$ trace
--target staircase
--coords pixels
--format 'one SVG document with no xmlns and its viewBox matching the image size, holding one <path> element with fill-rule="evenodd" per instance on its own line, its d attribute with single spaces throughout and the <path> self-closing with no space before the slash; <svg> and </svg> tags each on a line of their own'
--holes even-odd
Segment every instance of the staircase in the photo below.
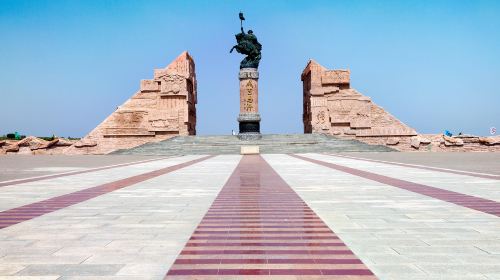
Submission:
<svg viewBox="0 0 500 280">
<path fill-rule="evenodd" d="M 262 135 L 262 139 L 258 140 L 246 141 L 239 140 L 236 136 L 229 135 L 219 136 L 179 136 L 159 142 L 145 144 L 134 148 L 115 151 L 111 154 L 143 155 L 163 155 L 167 156 L 174 155 L 199 154 L 239 154 L 241 145 L 258 145 L 260 149 L 260 153 L 309 153 L 314 152 L 318 153 L 335 152 L 383 152 L 396 151 L 388 147 L 381 145 L 369 145 L 356 140 L 348 140 L 320 134 L 269 134 L 267 135 Z"/>
</svg>

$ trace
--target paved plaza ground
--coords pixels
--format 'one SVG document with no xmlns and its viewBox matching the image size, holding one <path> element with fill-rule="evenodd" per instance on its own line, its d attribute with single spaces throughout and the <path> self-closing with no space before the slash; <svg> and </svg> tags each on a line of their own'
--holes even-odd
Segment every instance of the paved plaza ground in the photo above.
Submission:
<svg viewBox="0 0 500 280">
<path fill-rule="evenodd" d="M 145 156 L 73 156 L 0 157 L 0 279 L 341 279 L 500 279 L 500 153 L 380 153 L 223 155 L 191 155 L 171 157 Z"/>
</svg>

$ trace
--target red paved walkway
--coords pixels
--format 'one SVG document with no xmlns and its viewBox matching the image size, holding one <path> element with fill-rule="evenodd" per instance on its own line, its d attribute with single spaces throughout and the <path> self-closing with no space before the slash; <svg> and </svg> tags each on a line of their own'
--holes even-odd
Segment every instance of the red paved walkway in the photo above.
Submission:
<svg viewBox="0 0 500 280">
<path fill-rule="evenodd" d="M 327 279 L 377 279 L 371 272 L 284 181 L 260 156 L 244 156 L 171 268 L 164 279 L 220 279 L 226 277 L 233 280 L 236 275 L 254 275 L 251 279 L 262 278 L 272 279 L 279 274 L 281 279 L 287 278 L 296 279 Z"/>
<path fill-rule="evenodd" d="M 201 158 L 172 166 L 145 173 L 108 183 L 67 194 L 41 201 L 15 208 L 0 212 L 0 229 L 8 227 L 40 216 L 99 196 L 152 178 L 169 173 L 215 156 L 206 156 Z"/>
<path fill-rule="evenodd" d="M 309 158 L 297 155 L 291 155 L 293 157 L 307 161 L 327 167 L 350 174 L 385 184 L 417 193 L 465 207 L 500 217 L 500 203 L 495 201 L 473 196 L 451 191 L 429 186 L 408 181 L 382 175 L 345 166 L 322 161 Z"/>
</svg>

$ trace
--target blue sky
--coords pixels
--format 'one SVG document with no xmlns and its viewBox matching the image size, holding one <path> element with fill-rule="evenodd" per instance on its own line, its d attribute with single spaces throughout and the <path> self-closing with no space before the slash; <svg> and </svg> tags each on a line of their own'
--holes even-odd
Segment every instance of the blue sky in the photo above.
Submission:
<svg viewBox="0 0 500 280">
<path fill-rule="evenodd" d="M 310 57 L 328 68 L 347 68 L 351 70 L 351 85 L 404 122 L 423 133 L 438 133 L 444 130 L 485 135 L 491 126 L 500 127 L 500 31 L 500 1 L 355 1 L 152 1 L 0 0 L 0 134 L 16 131 L 29 135 L 83 136 L 139 89 L 139 80 L 152 78 L 154 68 L 163 68 L 183 51 L 188 50 L 195 59 L 198 79 L 198 134 L 228 134 L 237 127 L 236 119 L 239 109 L 239 93 L 237 76 L 241 55 L 228 52 L 239 29 L 238 11 L 244 11 L 246 18 L 245 27 L 253 29 L 263 46 L 263 57 L 260 65 L 259 102 L 263 133 L 302 133 L 302 87 L 299 75 Z"/>
</svg>

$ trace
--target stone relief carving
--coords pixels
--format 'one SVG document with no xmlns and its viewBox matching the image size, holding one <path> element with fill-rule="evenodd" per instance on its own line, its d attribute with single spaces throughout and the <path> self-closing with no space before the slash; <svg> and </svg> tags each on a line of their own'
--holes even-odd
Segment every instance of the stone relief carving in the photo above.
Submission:
<svg viewBox="0 0 500 280">
<path fill-rule="evenodd" d="M 322 84 L 326 85 L 327 84 L 349 84 L 350 80 L 350 71 L 348 70 L 332 70 L 330 71 L 326 71 L 322 74 L 321 78 Z"/>
<path fill-rule="evenodd" d="M 311 106 L 314 107 L 325 107 L 327 106 L 327 102 L 326 98 L 320 97 L 312 97 L 311 100 Z"/>
<path fill-rule="evenodd" d="M 312 118 L 311 122 L 315 130 L 328 130 L 330 127 L 330 118 L 326 107 L 313 107 L 312 109 L 311 107 Z"/>
<path fill-rule="evenodd" d="M 251 80 L 250 80 L 246 83 L 245 88 L 246 94 L 243 101 L 244 102 L 244 106 L 243 107 L 245 111 L 252 111 L 253 109 L 254 100 L 253 98 L 254 86 Z"/>
<path fill-rule="evenodd" d="M 112 120 L 114 123 L 118 123 L 123 127 L 136 127 L 140 125 L 143 121 L 145 112 L 143 111 L 117 111 L 115 115 L 114 114 Z"/>
<path fill-rule="evenodd" d="M 316 116 L 316 124 L 325 124 L 326 122 L 326 115 L 325 111 L 320 111 Z"/>
<path fill-rule="evenodd" d="M 259 77 L 259 72 L 257 71 L 251 70 L 253 71 L 247 70 L 249 71 L 244 71 L 244 69 L 241 69 L 243 70 L 239 72 L 239 79 L 258 79 Z"/>
<path fill-rule="evenodd" d="M 177 75 L 165 75 L 158 78 L 160 79 L 160 83 L 161 93 L 164 94 L 171 94 L 176 95 L 180 93 L 182 88 L 185 88 L 186 80 L 184 77 Z"/>
<path fill-rule="evenodd" d="M 151 111 L 148 117 L 148 121 L 150 126 L 150 130 L 152 131 L 163 130 L 178 130 L 179 128 L 179 118 L 178 113 L 177 111 L 171 112 L 155 111 Z"/>
<path fill-rule="evenodd" d="M 330 115 L 333 123 L 349 123 L 351 128 L 367 128 L 371 127 L 370 114 L 370 107 L 367 102 L 352 100 L 340 100 L 332 103 L 329 107 Z"/>
<path fill-rule="evenodd" d="M 154 80 L 141 80 L 140 88 L 142 92 L 154 92 L 159 90 L 159 82 Z"/>
</svg>

